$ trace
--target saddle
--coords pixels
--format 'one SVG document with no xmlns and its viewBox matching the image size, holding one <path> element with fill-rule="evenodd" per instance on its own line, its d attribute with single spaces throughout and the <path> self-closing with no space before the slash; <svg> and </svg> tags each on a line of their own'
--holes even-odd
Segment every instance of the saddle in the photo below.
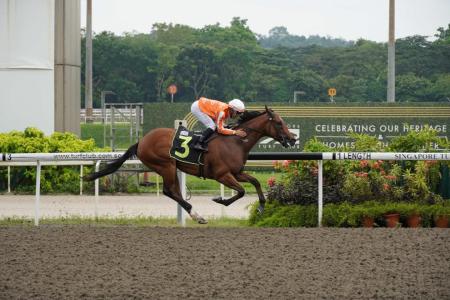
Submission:
<svg viewBox="0 0 450 300">
<path fill-rule="evenodd" d="M 175 159 L 182 162 L 187 163 L 198 165 L 203 165 L 203 152 L 199 150 L 191 148 L 196 144 L 202 133 L 194 131 L 190 131 L 183 126 L 179 126 L 177 131 L 174 136 L 170 150 L 170 156 Z"/>
</svg>

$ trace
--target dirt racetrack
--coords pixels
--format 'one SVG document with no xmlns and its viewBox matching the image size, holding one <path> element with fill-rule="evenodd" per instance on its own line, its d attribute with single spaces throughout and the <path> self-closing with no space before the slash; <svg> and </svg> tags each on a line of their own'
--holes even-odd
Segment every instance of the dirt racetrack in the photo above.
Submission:
<svg viewBox="0 0 450 300">
<path fill-rule="evenodd" d="M 109 299 L 181 299 L 185 298 L 196 299 L 369 299 L 377 298 L 398 299 L 450 299 L 450 229 L 326 229 L 194 228 L 105 227 L 74 226 L 52 226 L 36 228 L 16 227 L 0 227 L 0 299 L 78 299 L 82 298 Z"/>
</svg>

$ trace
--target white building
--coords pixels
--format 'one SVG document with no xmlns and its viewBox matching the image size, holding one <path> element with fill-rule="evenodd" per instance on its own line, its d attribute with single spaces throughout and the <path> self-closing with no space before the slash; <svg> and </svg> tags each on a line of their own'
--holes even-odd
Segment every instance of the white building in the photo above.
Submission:
<svg viewBox="0 0 450 300">
<path fill-rule="evenodd" d="M 5 132 L 13 130 L 22 130 L 30 126 L 36 127 L 48 134 L 58 131 L 69 131 L 79 134 L 80 130 L 79 120 L 80 100 L 80 0 L 0 0 L 0 132 Z"/>
</svg>

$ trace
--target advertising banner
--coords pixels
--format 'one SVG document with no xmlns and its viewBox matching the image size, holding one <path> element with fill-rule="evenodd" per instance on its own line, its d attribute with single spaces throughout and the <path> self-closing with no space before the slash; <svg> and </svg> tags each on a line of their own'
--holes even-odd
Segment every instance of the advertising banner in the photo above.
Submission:
<svg viewBox="0 0 450 300">
<path fill-rule="evenodd" d="M 383 145 L 387 146 L 392 138 L 405 135 L 412 131 L 419 131 L 427 127 L 435 129 L 441 138 L 450 138 L 450 105 L 433 103 L 415 104 L 386 104 L 377 105 L 361 104 L 355 105 L 345 104 L 331 104 L 284 106 L 278 105 L 269 106 L 281 116 L 287 124 L 291 132 L 297 136 L 297 142 L 293 147 L 285 149 L 277 142 L 270 138 L 262 138 L 252 151 L 267 152 L 301 151 L 309 139 L 316 138 L 323 143 L 333 149 L 337 149 L 341 147 L 351 147 L 355 143 L 350 134 L 366 134 L 376 137 Z M 153 103 L 146 107 L 144 118 L 146 129 L 161 127 L 166 123 L 171 125 L 174 120 L 162 121 L 164 115 L 185 119 L 189 129 L 202 129 L 195 118 L 190 112 L 188 103 L 183 104 L 177 109 L 172 104 L 164 103 L 152 108 Z M 263 110 L 265 105 L 257 105 L 249 104 L 248 110 Z M 152 118 L 159 120 L 159 124 L 147 121 L 147 114 Z M 438 151 L 444 149 L 439 149 L 438 145 L 431 145 Z M 166 109 L 167 113 L 162 112 Z"/>
</svg>

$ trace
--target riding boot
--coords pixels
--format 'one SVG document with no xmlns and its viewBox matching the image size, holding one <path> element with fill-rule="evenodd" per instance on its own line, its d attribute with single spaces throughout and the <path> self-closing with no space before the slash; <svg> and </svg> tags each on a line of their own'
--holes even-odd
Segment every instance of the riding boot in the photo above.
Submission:
<svg viewBox="0 0 450 300">
<path fill-rule="evenodd" d="M 209 137 L 214 133 L 214 130 L 210 128 L 207 128 L 207 129 L 203 131 L 198 141 L 193 147 L 195 149 L 206 152 L 208 150 L 207 147 L 206 142 Z"/>
</svg>

